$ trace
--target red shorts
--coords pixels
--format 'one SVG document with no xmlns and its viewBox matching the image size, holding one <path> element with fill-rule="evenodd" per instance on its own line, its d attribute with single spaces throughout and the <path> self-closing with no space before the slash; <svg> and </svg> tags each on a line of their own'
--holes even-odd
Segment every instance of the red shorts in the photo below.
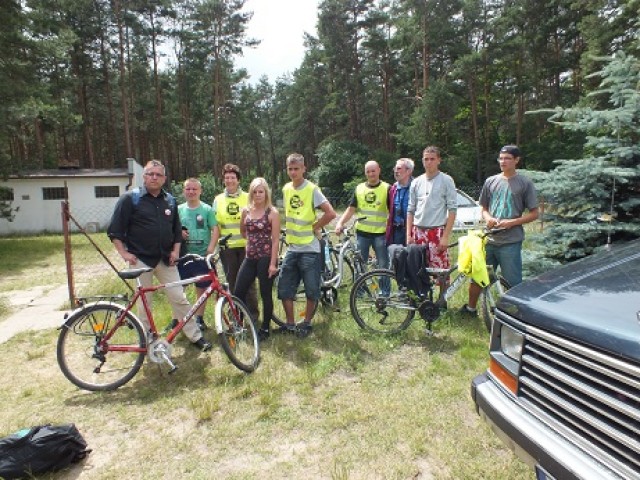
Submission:
<svg viewBox="0 0 640 480">
<path fill-rule="evenodd" d="M 413 235 L 416 244 L 420 245 L 427 244 L 428 266 L 431 268 L 441 268 L 446 269 L 450 268 L 450 262 L 447 248 L 440 253 L 437 248 L 440 244 L 440 240 L 444 232 L 444 227 L 439 227 L 428 229 L 413 226 Z"/>
</svg>

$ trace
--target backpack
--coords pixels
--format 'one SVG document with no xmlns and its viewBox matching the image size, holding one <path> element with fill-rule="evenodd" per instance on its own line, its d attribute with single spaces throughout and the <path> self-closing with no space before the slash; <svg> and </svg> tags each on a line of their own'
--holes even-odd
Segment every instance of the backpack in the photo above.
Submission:
<svg viewBox="0 0 640 480">
<path fill-rule="evenodd" d="M 91 450 L 74 424 L 68 424 L 56 426 L 49 424 L 22 430 L 0 439 L 0 476 L 6 480 L 27 477 L 46 472 L 56 471 L 64 468 L 85 458 Z"/>
<path fill-rule="evenodd" d="M 424 298 L 430 293 L 431 287 L 430 279 L 425 269 L 427 267 L 426 254 L 427 245 L 417 245 L 413 244 L 406 246 L 393 244 L 388 248 L 393 270 L 399 286 L 412 291 L 420 298 Z"/>
<path fill-rule="evenodd" d="M 136 187 L 131 190 L 132 196 L 133 205 L 136 206 L 140 203 L 141 193 L 140 187 Z M 176 207 L 176 199 L 171 193 L 167 192 L 165 194 L 165 199 L 169 204 L 172 209 Z"/>
</svg>

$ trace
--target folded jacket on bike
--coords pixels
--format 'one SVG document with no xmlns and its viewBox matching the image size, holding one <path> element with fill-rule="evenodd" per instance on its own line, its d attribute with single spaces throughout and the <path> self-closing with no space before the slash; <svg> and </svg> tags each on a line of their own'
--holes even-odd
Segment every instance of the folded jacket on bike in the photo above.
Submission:
<svg viewBox="0 0 640 480">
<path fill-rule="evenodd" d="M 421 297 L 427 295 L 431 287 L 429 277 L 425 269 L 427 267 L 426 252 L 427 245 L 419 245 L 413 244 L 406 246 L 395 244 L 389 246 L 388 250 L 392 265 L 397 281 L 400 286 L 411 290 Z"/>
</svg>

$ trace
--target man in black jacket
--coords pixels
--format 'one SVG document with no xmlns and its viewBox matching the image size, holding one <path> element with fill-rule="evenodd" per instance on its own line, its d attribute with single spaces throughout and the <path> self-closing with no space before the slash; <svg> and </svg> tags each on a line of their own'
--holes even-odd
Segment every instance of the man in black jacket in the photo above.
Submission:
<svg viewBox="0 0 640 480">
<path fill-rule="evenodd" d="M 139 189 L 134 189 L 122 195 L 117 202 L 107 233 L 121 257 L 133 268 L 153 267 L 153 271 L 142 274 L 140 278 L 143 286 L 151 286 L 153 282 L 152 276 L 155 275 L 162 284 L 181 280 L 174 262 L 178 259 L 182 237 L 181 224 L 174 197 L 162 188 L 166 178 L 164 165 L 156 160 L 151 160 L 144 166 L 144 186 Z M 165 290 L 173 312 L 173 318 L 183 318 L 191 307 L 181 286 L 174 286 Z M 211 350 L 212 345 L 203 338 L 200 330 L 195 323 L 190 321 L 183 327 L 183 332 L 195 346 L 203 351 Z M 138 315 L 148 330 L 149 322 L 143 306 L 139 304 Z M 151 306 L 151 294 L 147 294 L 147 298 Z"/>
</svg>

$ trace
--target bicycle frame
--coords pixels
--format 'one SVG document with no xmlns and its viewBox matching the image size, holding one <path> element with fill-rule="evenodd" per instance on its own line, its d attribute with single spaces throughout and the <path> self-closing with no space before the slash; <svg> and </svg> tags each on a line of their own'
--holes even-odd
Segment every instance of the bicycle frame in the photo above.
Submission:
<svg viewBox="0 0 640 480">
<path fill-rule="evenodd" d="M 359 253 L 356 246 L 353 241 L 352 235 L 346 232 L 345 233 L 346 240 L 340 245 L 340 249 L 338 255 L 338 259 L 337 274 L 333 277 L 329 279 L 323 280 L 323 287 L 332 287 L 337 288 L 341 286 L 344 275 L 344 265 L 347 252 L 351 251 L 355 256 Z"/>
<path fill-rule="evenodd" d="M 231 294 L 219 281 L 217 274 L 208 260 L 207 265 L 210 269 L 208 273 L 187 279 L 146 287 L 141 286 L 140 275 L 152 269 L 142 269 L 136 277 L 137 286 L 133 296 L 122 310 L 116 322 L 109 332 L 101 338 L 99 345 L 109 351 L 133 351 L 145 353 L 147 349 L 128 346 L 123 348 L 116 345 L 109 345 L 108 342 L 116 330 L 122 326 L 128 312 L 140 323 L 143 323 L 133 311 L 134 305 L 140 300 L 146 313 L 149 324 L 149 332 L 153 341 L 161 337 L 156 327 L 146 294 L 167 288 L 186 285 L 207 280 L 212 281 L 183 318 L 178 320 L 178 324 L 167 333 L 165 338 L 168 343 L 172 343 L 188 321 L 193 317 L 198 308 L 212 296 L 214 292 L 218 294 L 218 303 L 224 297 L 230 300 Z M 223 327 L 217 318 L 216 325 L 217 334 L 223 333 Z"/>
</svg>

